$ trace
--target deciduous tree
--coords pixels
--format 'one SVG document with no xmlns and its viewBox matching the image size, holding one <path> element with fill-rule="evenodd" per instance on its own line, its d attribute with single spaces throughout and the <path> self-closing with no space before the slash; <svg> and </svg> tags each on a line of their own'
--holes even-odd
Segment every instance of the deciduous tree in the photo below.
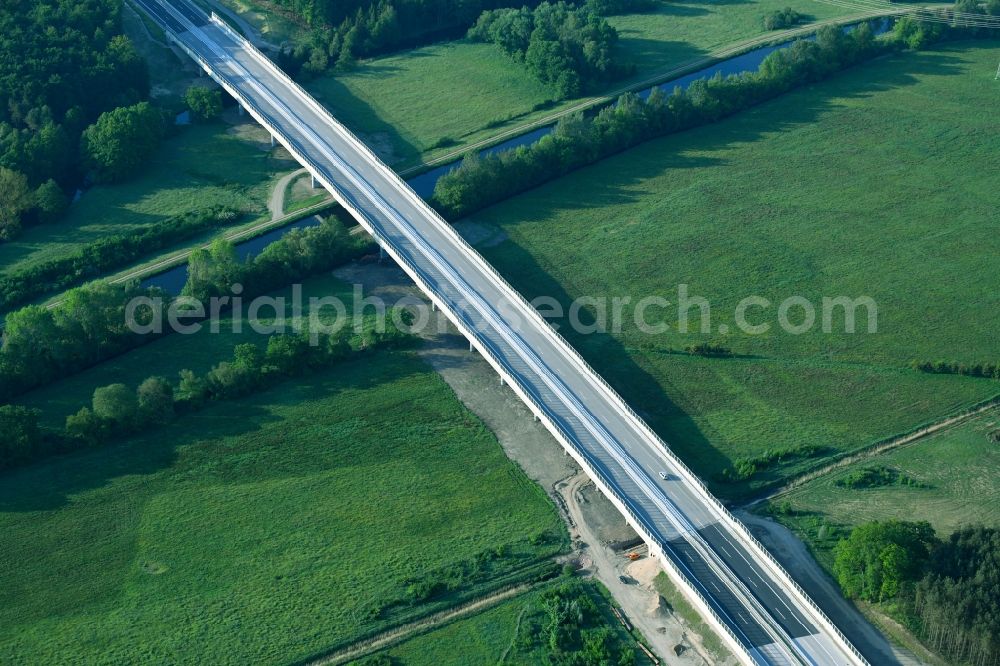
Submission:
<svg viewBox="0 0 1000 666">
<path fill-rule="evenodd" d="M 130 106 L 120 107 L 102 114 L 95 123 L 84 131 L 81 141 L 81 149 L 97 179 L 104 182 L 114 182 L 124 180 L 137 173 L 159 145 L 164 131 L 162 113 L 147 102 L 143 102 Z"/>
</svg>

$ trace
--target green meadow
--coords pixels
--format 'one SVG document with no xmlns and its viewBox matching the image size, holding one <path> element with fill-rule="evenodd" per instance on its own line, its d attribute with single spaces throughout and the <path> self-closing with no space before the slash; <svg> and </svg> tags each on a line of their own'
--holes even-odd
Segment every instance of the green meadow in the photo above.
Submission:
<svg viewBox="0 0 1000 666">
<path fill-rule="evenodd" d="M 222 122 L 183 128 L 178 135 L 167 139 L 142 171 L 135 178 L 120 184 L 95 186 L 86 191 L 60 221 L 28 228 L 14 241 L 0 244 L 0 274 L 13 272 L 46 261 L 61 258 L 87 244 L 107 237 L 146 228 L 175 215 L 216 205 L 229 206 L 254 218 L 266 212 L 267 199 L 274 182 L 281 174 L 295 168 L 294 162 L 274 157 L 259 144 L 267 141 L 266 133 L 255 126 L 241 125 L 234 127 Z"/>
<path fill-rule="evenodd" d="M 507 459 L 491 432 L 459 403 L 443 380 L 412 352 L 375 352 L 239 400 L 220 402 L 117 444 L 52 459 L 4 474 L 0 482 L 0 661 L 14 663 L 289 663 L 322 653 L 541 572 L 564 546 L 564 533 L 556 509 L 541 490 Z M 208 365 L 205 337 L 174 335 L 129 356 L 138 376 L 174 369 L 154 362 L 157 356 L 201 355 L 184 365 Z M 134 380 L 103 367 L 93 383 Z M 176 348 L 157 347 L 169 340 Z"/>
<path fill-rule="evenodd" d="M 351 70 L 319 79 L 306 86 L 338 118 L 358 133 L 394 168 L 403 169 L 507 129 L 538 119 L 552 111 L 578 104 L 580 100 L 553 101 L 553 91 L 533 78 L 523 66 L 506 57 L 496 46 L 458 40 L 364 61 Z M 715 3 L 696 1 L 658 2 L 653 12 L 617 16 L 607 19 L 619 32 L 622 58 L 637 65 L 636 75 L 594 93 L 607 93 L 706 56 L 714 49 L 763 35 L 763 16 L 788 5 L 807 15 L 812 22 L 848 15 L 852 11 L 808 0 L 759 0 L 736 3 Z"/>
<path fill-rule="evenodd" d="M 713 125 L 648 143 L 484 211 L 471 220 L 498 240 L 482 251 L 526 296 L 552 295 L 566 307 L 576 297 L 665 297 L 672 305 L 649 310 L 648 322 L 670 326 L 666 333 L 646 334 L 626 315 L 620 333 L 570 336 L 572 342 L 658 429 L 723 495 L 736 496 L 814 464 L 818 457 L 862 447 L 1000 393 L 997 381 L 950 375 L 928 375 L 909 368 L 914 359 L 993 362 L 997 352 L 993 312 L 997 308 L 1000 199 L 994 174 L 1000 139 L 993 126 L 997 86 L 993 79 L 1000 50 L 995 44 L 966 42 L 931 51 L 893 55 Z M 739 458 L 801 446 L 818 447 L 807 459 L 793 457 L 739 485 L 721 482 L 720 473 Z M 855 333 L 847 333 L 842 310 L 832 310 L 830 332 L 822 332 L 822 298 L 869 296 L 876 305 L 876 332 L 870 334 L 865 308 L 859 309 Z M 806 333 L 789 334 L 780 327 L 779 304 L 789 297 L 804 297 L 816 310 L 816 322 Z M 679 285 L 710 303 L 708 332 L 700 332 L 702 309 L 691 306 L 688 333 L 678 331 Z M 766 334 L 745 334 L 734 323 L 737 304 L 752 295 L 771 302 L 746 312 L 749 323 L 770 325 Z M 736 358 L 705 358 L 677 353 L 698 342 L 730 348 Z M 802 307 L 786 312 L 792 325 L 804 323 Z"/>
<path fill-rule="evenodd" d="M 990 439 L 990 433 L 1000 430 L 1000 411 L 992 409 L 959 425 L 870 459 L 863 460 L 811 481 L 780 497 L 775 503 L 791 511 L 774 515 L 814 548 L 821 562 L 832 565 L 831 550 L 837 539 L 855 526 L 869 521 L 891 519 L 929 521 L 942 539 L 964 525 L 983 525 L 994 527 L 1000 525 L 1000 445 Z M 858 470 L 881 466 L 887 467 L 914 481 L 914 485 L 892 484 L 866 488 L 852 488 L 836 484 Z"/>
</svg>

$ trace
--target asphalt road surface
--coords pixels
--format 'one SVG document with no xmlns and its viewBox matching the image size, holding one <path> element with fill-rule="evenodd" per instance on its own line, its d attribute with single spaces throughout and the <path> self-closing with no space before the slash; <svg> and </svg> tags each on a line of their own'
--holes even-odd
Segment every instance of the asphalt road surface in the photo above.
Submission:
<svg viewBox="0 0 1000 666">
<path fill-rule="evenodd" d="M 806 664 L 841 665 L 865 663 L 824 622 L 719 508 L 655 437 L 569 348 L 566 343 L 532 315 L 525 303 L 438 217 L 416 195 L 346 133 L 323 109 L 250 49 L 245 42 L 185 0 L 133 0 L 191 52 L 290 148 L 391 252 L 427 292 L 473 333 L 479 346 L 501 366 L 564 442 L 568 442 L 626 507 L 633 519 L 697 590 L 745 651 L 744 660 L 762 664 Z"/>
</svg>

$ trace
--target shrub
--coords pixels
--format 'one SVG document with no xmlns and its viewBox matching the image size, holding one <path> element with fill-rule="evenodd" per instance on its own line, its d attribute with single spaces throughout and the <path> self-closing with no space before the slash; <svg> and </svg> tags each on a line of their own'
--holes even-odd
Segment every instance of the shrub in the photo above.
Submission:
<svg viewBox="0 0 1000 666">
<path fill-rule="evenodd" d="M 163 423 L 170 420 L 174 414 L 174 388 L 164 377 L 149 377 L 140 384 L 136 392 L 138 401 L 140 418 L 145 422 Z"/>
<path fill-rule="evenodd" d="M 54 180 L 49 179 L 38 187 L 34 194 L 34 206 L 37 212 L 38 221 L 42 223 L 51 223 L 62 217 L 69 205 L 69 201 L 66 195 Z"/>
<path fill-rule="evenodd" d="M 805 17 L 790 7 L 787 7 L 783 9 L 775 11 L 765 16 L 764 21 L 764 27 L 768 30 L 776 30 L 789 28 L 797 24 L 805 19 Z"/>
<path fill-rule="evenodd" d="M 307 338 L 293 335 L 274 335 L 269 338 L 265 356 L 266 363 L 280 373 L 288 375 L 300 373 L 307 369 L 310 361 L 310 348 Z"/>
<path fill-rule="evenodd" d="M 730 357 L 734 355 L 729 348 L 719 345 L 715 345 L 710 343 L 697 343 L 697 344 L 686 347 L 686 351 L 691 354 L 708 357 Z"/>
<path fill-rule="evenodd" d="M 882 465 L 873 467 L 866 467 L 852 472 L 846 476 L 834 482 L 836 486 L 856 489 L 898 485 L 917 487 L 923 485 L 914 479 L 901 473 L 897 470 L 887 466 Z"/>
<path fill-rule="evenodd" d="M 1000 364 L 992 363 L 985 363 L 967 364 L 954 362 L 938 361 L 934 362 L 928 361 L 915 361 L 911 365 L 915 369 L 923 372 L 937 374 L 956 374 L 977 377 L 1000 379 Z"/>
<path fill-rule="evenodd" d="M 197 120 L 204 121 L 212 120 L 221 114 L 223 109 L 221 89 L 211 88 L 196 85 L 188 88 L 185 94 L 185 102 L 193 115 Z"/>
<path fill-rule="evenodd" d="M 90 408 L 83 407 L 76 413 L 68 416 L 65 423 L 65 431 L 68 436 L 81 440 L 88 444 L 93 444 L 103 437 L 106 425 L 99 417 L 95 416 Z"/>
<path fill-rule="evenodd" d="M 192 371 L 188 369 L 182 369 L 179 373 L 179 382 L 175 397 L 176 401 L 181 404 L 190 409 L 194 409 L 200 407 L 208 397 L 208 386 L 205 380 L 197 375 Z"/>
<path fill-rule="evenodd" d="M 135 393 L 122 383 L 117 383 L 95 389 L 92 400 L 92 412 L 97 418 L 111 423 L 126 429 L 131 428 L 138 420 L 139 403 Z"/>
<path fill-rule="evenodd" d="M 42 441 L 42 435 L 38 425 L 39 410 L 29 409 L 21 406 L 7 405 L 1 405 L 0 410 L 0 465 L 1 470 L 16 463 L 30 459 L 35 455 Z"/>
<path fill-rule="evenodd" d="M 826 448 L 816 445 L 798 445 L 787 447 L 767 450 L 756 456 L 737 459 L 734 463 L 732 468 L 725 469 L 722 474 L 723 478 L 740 481 L 748 480 L 759 471 L 762 471 L 782 462 L 812 457 L 825 452 Z"/>
</svg>

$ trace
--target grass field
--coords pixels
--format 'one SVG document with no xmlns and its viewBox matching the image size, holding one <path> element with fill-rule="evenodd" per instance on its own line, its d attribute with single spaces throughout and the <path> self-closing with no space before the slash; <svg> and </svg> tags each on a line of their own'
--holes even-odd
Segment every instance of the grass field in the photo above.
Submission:
<svg viewBox="0 0 1000 666">
<path fill-rule="evenodd" d="M 626 57 L 637 64 L 638 72 L 634 78 L 639 80 L 692 59 L 702 56 L 716 48 L 768 33 L 763 26 L 763 18 L 774 11 L 790 7 L 806 17 L 803 25 L 859 12 L 813 0 L 752 0 L 736 2 L 712 2 L 708 0 L 683 0 L 679 2 L 659 1 L 654 12 L 608 17 L 609 23 L 618 30 L 623 51 Z"/>
<path fill-rule="evenodd" d="M 389 164 L 398 169 L 412 166 L 429 157 L 495 134 L 500 128 L 515 126 L 574 103 L 547 104 L 554 92 L 533 78 L 524 67 L 505 57 L 496 46 L 459 41 L 431 46 L 363 62 L 351 71 L 314 81 L 307 87 L 333 114 L 363 136 Z M 609 91 L 707 55 L 712 49 L 765 33 L 761 19 L 775 9 L 791 6 L 819 21 L 852 12 L 810 0 L 760 0 L 732 3 L 694 2 L 659 2 L 655 12 L 614 17 L 608 20 L 620 31 L 622 55 L 638 66 L 635 77 L 612 83 Z"/>
<path fill-rule="evenodd" d="M 943 538 L 961 526 L 980 524 L 995 527 L 1000 525 L 1000 445 L 989 440 L 988 434 L 1000 428 L 1000 410 L 994 409 L 963 424 L 868 460 L 862 461 L 810 482 L 780 498 L 779 504 L 788 503 L 794 513 L 775 516 L 812 545 L 823 561 L 830 566 L 830 549 L 849 528 L 868 521 L 889 519 L 929 521 Z M 859 469 L 877 465 L 887 466 L 917 481 L 919 486 L 893 485 L 856 489 L 837 486 L 836 482 Z M 825 525 L 826 529 L 821 536 L 819 530 Z"/>
<path fill-rule="evenodd" d="M 28 228 L 16 241 L 0 244 L 0 274 L 12 272 L 48 260 L 59 258 L 83 245 L 117 233 L 124 233 L 152 225 L 171 216 L 213 205 L 228 205 L 255 217 L 265 212 L 268 195 L 275 179 L 282 173 L 296 168 L 292 161 L 274 158 L 256 142 L 267 141 L 265 132 L 255 125 L 243 124 L 233 127 L 226 123 L 188 126 L 178 136 L 167 139 L 141 173 L 123 184 L 96 186 L 87 191 L 60 222 Z"/>
<path fill-rule="evenodd" d="M 509 600 L 473 616 L 450 623 L 379 653 L 388 656 L 394 664 L 405 664 L 409 666 L 437 666 L 454 662 L 459 654 L 462 666 L 492 666 L 498 664 L 537 664 L 550 663 L 551 655 L 539 629 L 548 621 L 542 610 L 541 603 L 544 592 L 556 584 L 549 584 Z M 591 581 L 573 580 L 570 585 L 577 586 L 595 603 L 607 629 L 625 645 L 635 645 L 633 641 L 611 614 L 606 597 Z M 637 656 L 636 663 L 642 665 L 649 663 L 639 650 L 635 649 Z M 366 660 L 351 663 L 361 666 Z"/>
<path fill-rule="evenodd" d="M 813 444 L 832 452 L 857 448 L 1000 392 L 997 382 L 956 376 L 930 376 L 906 368 L 911 360 L 927 358 L 986 363 L 998 355 L 992 312 L 998 307 L 1000 238 L 995 233 L 1000 201 L 994 175 L 1000 137 L 993 129 L 997 88 L 993 78 L 1000 49 L 994 44 L 964 42 L 935 51 L 889 57 L 711 126 L 649 143 L 480 213 L 473 222 L 505 240 L 482 251 L 526 295 L 550 294 L 566 305 L 579 296 L 664 296 L 675 305 L 653 313 L 675 324 L 678 284 L 711 302 L 711 332 L 645 334 L 627 316 L 618 335 L 571 336 L 586 357 L 650 418 L 673 445 L 704 474 L 715 476 L 736 458 L 775 447 Z M 803 296 L 820 308 L 823 296 L 872 296 L 878 307 L 878 333 L 868 334 L 862 313 L 857 334 L 847 334 L 836 315 L 832 333 L 787 334 L 778 328 L 777 304 L 789 296 Z M 768 335 L 746 335 L 733 326 L 736 303 L 750 294 L 769 298 L 772 308 L 753 310 L 752 323 L 771 322 Z M 725 345 L 744 358 L 707 359 L 667 353 L 704 340 Z M 798 462 L 770 473 L 779 477 L 802 465 Z M 719 487 L 723 494 L 740 494 L 746 488 Z M 696 307 L 691 316 L 694 331 L 700 322 Z"/>
<path fill-rule="evenodd" d="M 338 119 L 363 135 L 365 140 L 391 165 L 398 169 L 420 163 L 421 157 L 437 148 L 450 149 L 481 136 L 488 125 L 500 126 L 509 119 L 523 116 L 552 99 L 554 93 L 537 80 L 524 68 L 505 58 L 496 46 L 460 41 L 435 45 L 362 63 L 352 71 L 314 81 L 306 86 Z"/>
<path fill-rule="evenodd" d="M 528 570 L 563 547 L 563 531 L 554 505 L 505 456 L 491 433 L 458 402 L 441 377 L 408 352 L 383 352 L 281 385 L 256 396 L 218 404 L 124 443 L 56 459 L 6 474 L 0 480 L 0 663 L 290 663 L 481 593 Z M 458 591 L 418 603 L 408 596 L 408 581 L 445 579 L 456 566 L 485 561 L 483 573 L 465 580 Z M 200 342 L 188 337 L 187 351 L 195 354 Z"/>
</svg>

